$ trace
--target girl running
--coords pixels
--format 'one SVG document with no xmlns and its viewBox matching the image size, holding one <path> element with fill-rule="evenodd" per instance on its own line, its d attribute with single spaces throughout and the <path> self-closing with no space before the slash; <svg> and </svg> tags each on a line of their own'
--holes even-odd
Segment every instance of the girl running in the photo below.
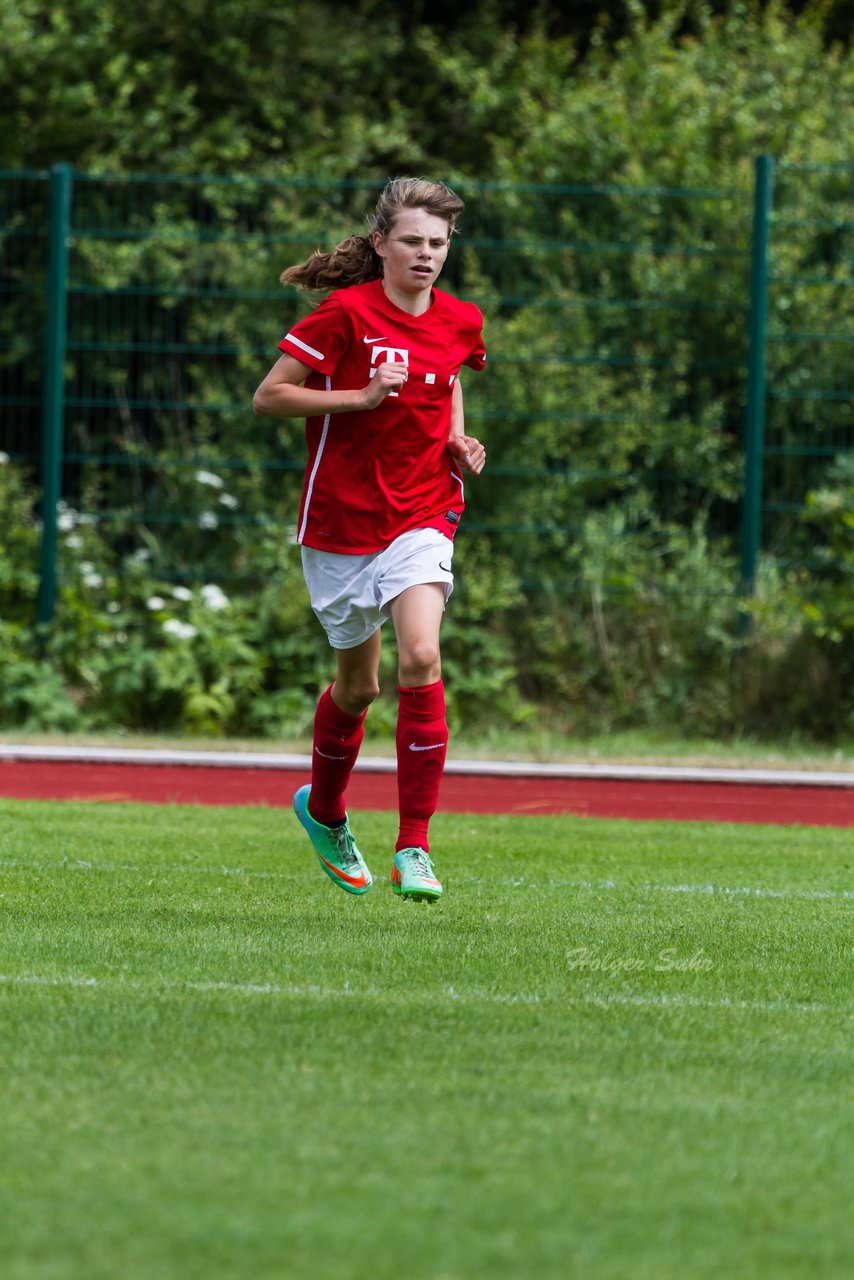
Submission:
<svg viewBox="0 0 854 1280">
<path fill-rule="evenodd" d="M 437 804 L 448 741 L 439 641 L 441 617 L 453 587 L 453 539 L 464 510 L 463 472 L 481 473 L 486 452 L 478 440 L 465 434 L 460 368 L 483 369 L 486 360 L 479 309 L 435 288 L 463 203 L 445 184 L 400 177 L 386 184 L 368 235 L 355 236 L 284 271 L 282 282 L 329 295 L 280 341 L 280 357 L 254 394 L 254 411 L 261 416 L 306 418 L 308 457 L 297 533 L 311 604 L 336 655 L 336 679 L 319 699 L 314 724 L 311 784 L 298 789 L 292 803 L 327 876 L 349 894 L 366 894 L 373 881 L 351 832 L 343 798 L 363 737 L 367 709 L 379 693 L 380 627 L 391 616 L 398 648 L 398 717 L 396 735 L 400 824 L 391 873 L 391 887 L 405 898 L 434 901 L 444 892 L 429 855 L 428 826 Z"/>
</svg>

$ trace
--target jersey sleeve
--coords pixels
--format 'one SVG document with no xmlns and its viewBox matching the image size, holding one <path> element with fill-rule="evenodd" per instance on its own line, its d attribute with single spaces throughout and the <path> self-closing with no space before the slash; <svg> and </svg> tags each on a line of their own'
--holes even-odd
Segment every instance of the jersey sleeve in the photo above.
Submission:
<svg viewBox="0 0 854 1280">
<path fill-rule="evenodd" d="M 326 375 L 334 373 L 347 339 L 347 321 L 343 308 L 334 293 L 323 300 L 316 309 L 295 324 L 277 346 L 282 352 L 293 357 L 317 372 Z"/>
<path fill-rule="evenodd" d="M 472 349 L 463 362 L 465 366 L 479 371 L 485 367 L 486 359 L 486 351 L 482 334 L 483 316 L 479 309 L 472 304 L 471 307 L 473 323 L 472 328 Z"/>
</svg>

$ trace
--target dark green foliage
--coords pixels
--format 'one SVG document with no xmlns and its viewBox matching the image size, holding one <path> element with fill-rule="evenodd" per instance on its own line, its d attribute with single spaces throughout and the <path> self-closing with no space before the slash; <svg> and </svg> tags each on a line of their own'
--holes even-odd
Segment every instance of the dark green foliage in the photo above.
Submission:
<svg viewBox="0 0 854 1280">
<path fill-rule="evenodd" d="M 852 503 L 849 468 L 841 465 L 838 488 L 812 494 L 804 517 L 818 525 L 826 571 L 809 581 L 765 564 L 750 630 L 730 589 L 737 566 L 719 540 L 709 540 L 701 518 L 688 528 L 675 524 L 648 536 L 627 536 L 625 516 L 618 506 L 588 517 L 567 555 L 566 571 L 578 586 L 572 593 L 522 591 L 512 562 L 494 553 L 487 538 L 472 535 L 459 543 L 459 582 L 443 627 L 443 654 L 450 723 L 455 730 L 534 725 L 575 735 L 649 725 L 699 735 L 810 733 L 817 738 L 845 738 L 854 726 L 854 622 L 850 607 Z M 66 507 L 62 512 L 63 581 L 59 608 L 43 660 L 24 594 L 33 587 L 38 531 L 16 467 L 0 465 L 0 496 L 5 510 L 17 513 L 15 557 L 0 556 L 3 577 L 0 678 L 0 726 L 56 730 L 114 727 L 218 735 L 297 738 L 309 729 L 316 698 L 333 674 L 330 650 L 306 600 L 297 551 L 277 524 L 243 532 L 257 585 L 247 593 L 236 584 L 175 584 L 157 540 L 120 554 L 91 519 Z M 387 644 L 380 681 L 386 694 L 371 713 L 372 737 L 394 736 L 394 643 Z"/>
<path fill-rule="evenodd" d="M 489 444 L 488 472 L 470 487 L 457 594 L 444 631 L 452 718 L 524 722 L 544 710 L 566 728 L 687 722 L 720 734 L 751 727 L 835 734 L 850 728 L 850 572 L 826 501 L 828 464 L 851 435 L 848 404 L 812 392 L 837 385 L 836 348 L 814 337 L 846 333 L 852 304 L 844 191 L 791 176 L 782 205 L 791 229 L 776 225 L 769 370 L 780 393 L 769 410 L 770 494 L 780 509 L 765 515 L 766 552 L 751 631 L 734 596 L 742 458 L 751 167 L 757 152 L 811 166 L 847 160 L 854 127 L 854 69 L 840 38 L 839 6 L 631 1 L 610 7 L 523 5 L 492 0 L 470 6 L 312 3 L 169 5 L 26 1 L 0 11 L 0 167 L 34 170 L 61 159 L 75 166 L 64 488 L 68 504 L 52 667 L 38 661 L 30 614 L 37 563 L 36 495 L 10 466 L 0 467 L 11 532 L 0 551 L 3 717 L 5 724 L 122 724 L 272 735 L 304 722 L 330 657 L 307 607 L 290 536 L 303 457 L 300 428 L 254 421 L 248 403 L 300 303 L 276 285 L 281 267 L 352 230 L 389 172 L 423 171 L 458 184 L 469 205 L 447 272 L 448 287 L 479 302 L 487 317 L 490 371 L 466 382 L 468 424 Z M 0 443 L 17 461 L 35 462 L 40 417 L 44 190 L 32 175 L 2 182 L 0 366 L 7 389 Z M 205 580 L 223 585 L 230 609 L 204 608 L 197 588 Z M 80 172 L 164 173 L 163 181 L 101 181 Z M 818 519 L 824 523 L 815 567 L 801 577 Z M 187 641 L 162 629 L 170 621 L 197 629 Z M 811 489 L 807 523 L 797 514 Z"/>
<path fill-rule="evenodd" d="M 34 168 L 62 159 L 82 169 L 349 176 L 427 169 L 480 178 L 650 181 L 696 185 L 713 170 L 717 186 L 757 151 L 813 162 L 833 152 L 846 131 L 837 113 L 850 109 L 850 70 L 837 40 L 846 33 L 842 4 L 783 5 L 662 0 L 601 5 L 513 4 L 487 0 L 471 5 L 402 5 L 366 0 L 344 5 L 324 0 L 285 0 L 274 6 L 255 0 L 174 7 L 164 0 L 143 0 L 130 7 L 113 0 L 22 0 L 0 12 L 0 90 L 5 126 L 0 135 L 0 168 Z"/>
<path fill-rule="evenodd" d="M 755 678 L 749 691 L 751 715 L 760 730 L 782 732 L 794 720 L 810 735 L 850 737 L 854 731 L 854 507 L 854 457 L 849 453 L 838 460 L 821 488 L 810 492 L 799 519 L 812 550 L 810 569 L 789 570 L 771 584 L 751 608 L 759 627 L 775 634 L 770 654 L 754 656 Z"/>
</svg>

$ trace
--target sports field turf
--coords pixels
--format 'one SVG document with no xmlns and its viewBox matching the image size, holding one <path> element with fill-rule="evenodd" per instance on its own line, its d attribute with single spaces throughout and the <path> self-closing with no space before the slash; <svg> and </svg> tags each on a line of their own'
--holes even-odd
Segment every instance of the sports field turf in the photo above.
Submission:
<svg viewBox="0 0 854 1280">
<path fill-rule="evenodd" d="M 393 815 L 357 815 L 353 827 L 378 883 L 363 900 L 343 895 L 320 873 L 307 840 L 288 811 L 1 801 L 0 832 L 0 1272 L 4 1280 L 387 1280 L 492 1280 L 849 1277 L 854 1273 L 852 1081 L 854 834 L 849 830 L 613 822 L 588 819 L 438 817 L 433 825 L 433 852 L 448 893 L 436 907 L 404 903 L 387 886 Z"/>
</svg>

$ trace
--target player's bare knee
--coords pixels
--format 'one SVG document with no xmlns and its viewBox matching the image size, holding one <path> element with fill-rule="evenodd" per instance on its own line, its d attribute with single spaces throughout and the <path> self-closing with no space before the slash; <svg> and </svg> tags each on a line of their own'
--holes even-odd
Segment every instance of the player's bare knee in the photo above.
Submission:
<svg viewBox="0 0 854 1280">
<path fill-rule="evenodd" d="M 439 645 L 432 639 L 412 642 L 399 656 L 399 677 L 401 685 L 408 687 L 436 682 L 441 677 L 441 663 Z"/>
<path fill-rule="evenodd" d="M 366 709 L 371 703 L 377 699 L 380 693 L 380 686 L 376 680 L 362 686 L 360 690 L 360 696 Z"/>
<path fill-rule="evenodd" d="M 351 679 L 345 682 L 338 678 L 333 689 L 333 699 L 345 713 L 355 716 L 361 715 L 379 695 L 380 689 L 377 680 Z"/>
</svg>

